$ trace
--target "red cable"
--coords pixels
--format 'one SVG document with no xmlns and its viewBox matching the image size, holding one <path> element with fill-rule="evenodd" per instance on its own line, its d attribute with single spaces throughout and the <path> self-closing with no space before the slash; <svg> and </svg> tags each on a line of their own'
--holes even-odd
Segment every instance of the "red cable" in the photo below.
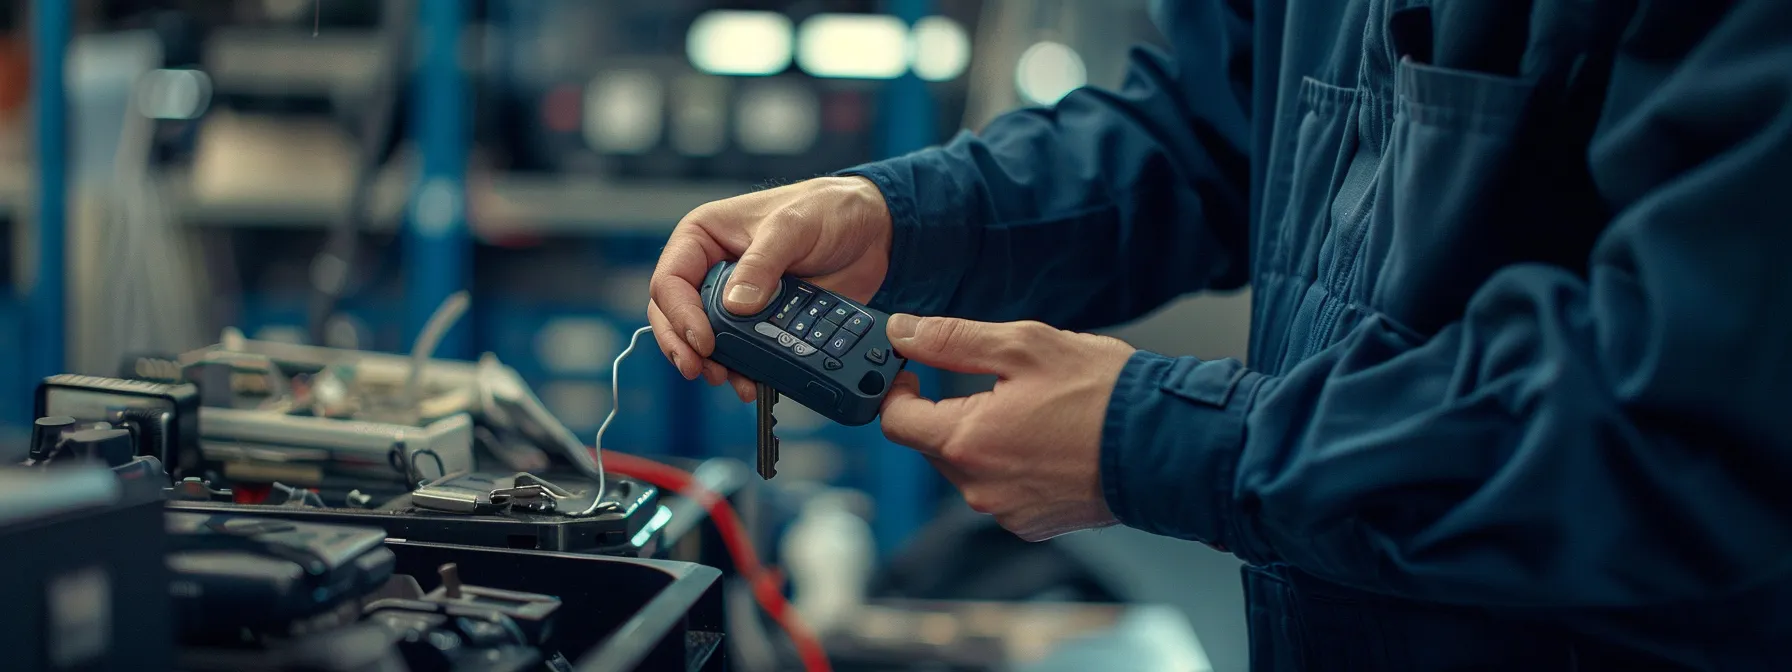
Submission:
<svg viewBox="0 0 1792 672">
<path fill-rule="evenodd" d="M 744 525 L 728 501 L 697 482 L 693 475 L 680 469 L 641 457 L 604 450 L 601 457 L 606 471 L 652 484 L 661 490 L 679 493 L 694 499 L 707 510 L 738 570 L 748 582 L 759 605 L 786 633 L 794 644 L 807 672 L 827 672 L 831 669 L 822 646 L 781 593 L 777 576 L 762 565 L 752 544 L 748 541 Z"/>
</svg>

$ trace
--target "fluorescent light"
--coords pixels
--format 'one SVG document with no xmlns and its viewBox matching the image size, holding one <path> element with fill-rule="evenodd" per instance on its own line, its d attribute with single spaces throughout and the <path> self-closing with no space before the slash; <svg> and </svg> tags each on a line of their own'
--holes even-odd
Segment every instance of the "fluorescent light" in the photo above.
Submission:
<svg viewBox="0 0 1792 672">
<path fill-rule="evenodd" d="M 781 13 L 766 11 L 713 10 L 699 15 L 693 22 L 687 34 L 687 55 L 692 65 L 703 72 L 722 75 L 760 76 L 779 73 L 788 68 L 792 57 L 792 22 Z"/>
<path fill-rule="evenodd" d="M 1034 44 L 1025 50 L 1019 60 L 1016 72 L 1016 86 L 1021 95 L 1033 103 L 1040 105 L 1052 105 L 1069 93 L 1086 84 L 1086 70 L 1081 58 L 1071 47 L 1058 43 L 1045 41 Z"/>
<path fill-rule="evenodd" d="M 662 133 L 663 85 L 653 73 L 633 70 L 617 70 L 598 75 L 587 86 L 584 105 L 583 135 L 591 148 L 600 152 L 620 154 L 639 154 L 652 150 L 658 143 Z"/>
<path fill-rule="evenodd" d="M 795 155 L 808 151 L 819 137 L 820 104 L 815 94 L 805 86 L 788 81 L 768 80 L 743 88 L 738 103 L 735 133 L 740 148 L 750 154 L 775 155 Z"/>
<path fill-rule="evenodd" d="M 907 70 L 908 44 L 908 28 L 901 20 L 893 16 L 877 14 L 818 14 L 806 20 L 798 31 L 796 54 L 796 63 L 806 72 L 817 77 L 875 79 L 888 79 L 900 76 Z"/>
<path fill-rule="evenodd" d="M 960 24 L 947 17 L 928 16 L 915 23 L 911 33 L 911 67 L 919 78 L 929 81 L 949 81 L 962 75 L 969 66 L 971 46 L 969 36 Z"/>
</svg>

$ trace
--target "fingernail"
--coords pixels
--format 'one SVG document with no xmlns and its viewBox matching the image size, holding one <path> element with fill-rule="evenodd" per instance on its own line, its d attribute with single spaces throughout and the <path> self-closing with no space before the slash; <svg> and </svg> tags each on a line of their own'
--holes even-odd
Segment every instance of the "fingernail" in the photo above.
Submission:
<svg viewBox="0 0 1792 672">
<path fill-rule="evenodd" d="M 897 313 L 891 315 L 886 326 L 886 336 L 893 341 L 912 339 L 917 329 L 920 318 L 909 314 Z"/>
<path fill-rule="evenodd" d="M 759 287 L 744 282 L 732 285 L 726 295 L 726 301 L 738 305 L 756 305 L 762 293 Z"/>
<path fill-rule="evenodd" d="M 682 362 L 682 357 L 677 353 L 673 353 L 672 358 L 675 368 L 680 372 L 681 376 L 685 375 L 685 368 Z"/>
</svg>

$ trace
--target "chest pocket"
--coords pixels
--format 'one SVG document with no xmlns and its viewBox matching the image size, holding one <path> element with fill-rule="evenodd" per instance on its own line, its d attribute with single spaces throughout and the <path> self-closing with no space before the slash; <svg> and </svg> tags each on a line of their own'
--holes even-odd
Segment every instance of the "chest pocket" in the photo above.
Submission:
<svg viewBox="0 0 1792 672">
<path fill-rule="evenodd" d="M 1396 65 L 1393 81 L 1393 114 L 1387 136 L 1389 144 L 1376 178 L 1375 199 L 1361 257 L 1367 271 L 1354 277 L 1351 295 L 1377 312 L 1420 334 L 1430 334 L 1460 317 L 1473 293 L 1499 268 L 1523 260 L 1541 236 L 1550 236 L 1539 219 L 1523 212 L 1548 193 L 1535 193 L 1521 177 L 1523 171 L 1547 171 L 1548 166 L 1528 166 L 1526 157 L 1539 158 L 1544 154 L 1526 152 L 1527 132 L 1537 114 L 1536 86 L 1527 80 L 1427 65 L 1406 57 Z"/>
</svg>

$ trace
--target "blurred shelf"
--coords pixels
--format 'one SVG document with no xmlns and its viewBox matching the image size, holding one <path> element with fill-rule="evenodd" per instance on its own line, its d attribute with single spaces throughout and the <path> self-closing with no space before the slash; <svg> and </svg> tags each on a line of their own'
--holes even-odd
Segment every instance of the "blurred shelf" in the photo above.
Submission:
<svg viewBox="0 0 1792 672">
<path fill-rule="evenodd" d="M 703 204 L 752 191 L 754 186 L 746 182 L 612 181 L 595 177 L 515 174 L 475 180 L 469 183 L 473 227 L 477 236 L 538 235 L 659 234 L 666 233 L 691 210 Z M 345 180 L 299 179 L 284 176 L 234 182 L 231 190 L 201 188 L 186 172 L 171 172 L 161 176 L 164 192 L 182 222 L 192 226 L 242 228 L 324 228 L 336 219 L 349 198 Z M 375 232 L 394 232 L 406 205 L 410 185 L 408 168 L 388 170 L 376 188 L 375 213 L 368 230 Z M 29 174 L 23 170 L 0 169 L 0 216 L 29 207 L 31 197 Z"/>
<path fill-rule="evenodd" d="M 742 182 L 614 181 L 583 177 L 510 175 L 496 178 L 482 188 L 473 188 L 473 218 L 477 234 L 486 235 L 513 233 L 552 234 L 616 233 L 666 233 L 695 207 L 755 190 L 752 184 Z"/>
<path fill-rule="evenodd" d="M 290 29 L 223 27 L 215 30 L 206 41 L 202 66 L 220 92 L 244 94 L 331 94 L 343 91 L 364 91 L 378 78 L 378 68 L 389 48 L 383 44 L 377 31 L 332 29 L 315 35 Z"/>
</svg>

